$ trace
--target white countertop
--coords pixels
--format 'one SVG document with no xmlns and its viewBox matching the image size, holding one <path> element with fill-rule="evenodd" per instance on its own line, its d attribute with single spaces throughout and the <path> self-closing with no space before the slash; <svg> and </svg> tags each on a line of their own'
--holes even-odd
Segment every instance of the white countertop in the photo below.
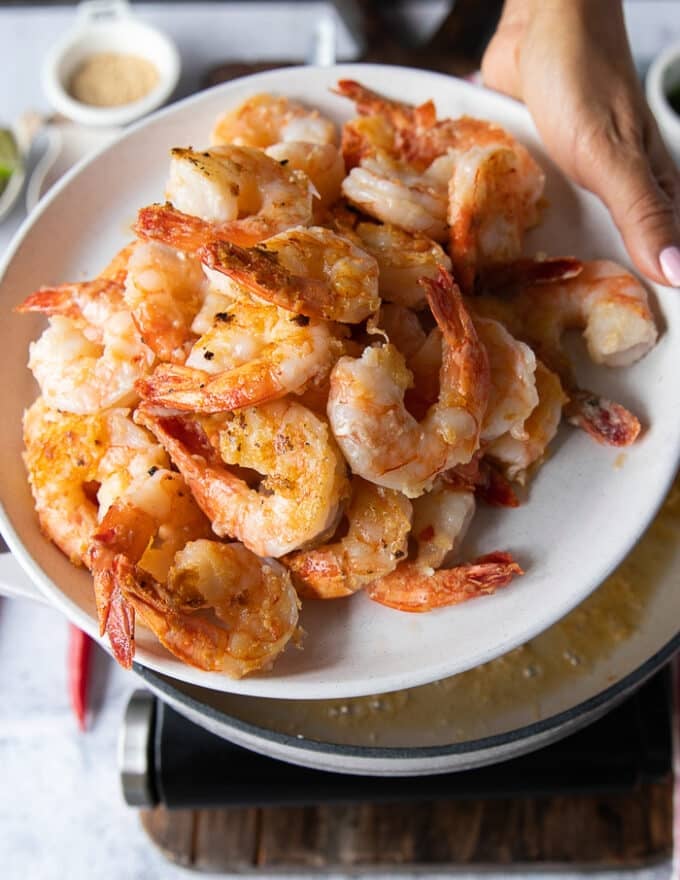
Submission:
<svg viewBox="0 0 680 880">
<path fill-rule="evenodd" d="M 116 741 L 127 698 L 140 683 L 133 674 L 122 671 L 97 649 L 90 701 L 94 711 L 90 729 L 84 735 L 79 732 L 70 707 L 66 679 L 67 622 L 55 610 L 25 600 L 0 598 L 0 761 L 2 768 L 0 791 L 0 877 L 10 880 L 122 880 L 188 877 L 187 870 L 170 866 L 148 841 L 135 812 L 123 803 L 116 765 Z M 288 58 L 303 60 L 309 51 L 313 13 L 320 3 L 294 3 L 295 12 L 269 5 L 266 10 L 268 27 L 254 29 L 254 4 L 199 3 L 191 5 L 136 5 L 136 10 L 146 19 L 164 29 L 176 40 L 184 63 L 179 95 L 195 91 L 206 71 L 226 59 L 283 58 L 280 45 L 288 45 Z M 73 7 L 0 7 L 0 112 L 6 123 L 28 109 L 47 111 L 39 82 L 40 59 L 55 37 L 70 24 Z M 639 0 L 626 4 L 626 17 L 638 66 L 642 72 L 653 56 L 672 40 L 680 39 L 680 4 L 675 0 Z M 639 880 L 660 880 L 669 876 L 669 865 L 643 871 L 606 874 L 609 880 L 635 877 Z M 0 251 L 2 255 L 24 216 L 21 205 L 0 228 Z M 575 880 L 580 874 L 550 873 L 551 880 Z M 351 46 L 346 39 L 340 54 L 350 58 Z M 268 34 L 277 34 L 276 43 L 268 42 Z M 490 880 L 506 875 L 484 874 Z M 463 879 L 474 875 L 456 874 Z"/>
</svg>

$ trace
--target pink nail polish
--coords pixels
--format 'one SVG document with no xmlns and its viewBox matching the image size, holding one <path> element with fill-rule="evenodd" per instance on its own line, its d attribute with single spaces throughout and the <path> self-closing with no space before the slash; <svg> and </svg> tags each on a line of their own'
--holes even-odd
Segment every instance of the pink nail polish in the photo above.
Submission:
<svg viewBox="0 0 680 880">
<path fill-rule="evenodd" d="M 660 253 L 659 262 L 662 270 L 669 284 L 674 287 L 680 287 L 680 249 L 676 246 L 671 246 L 666 248 Z"/>
</svg>

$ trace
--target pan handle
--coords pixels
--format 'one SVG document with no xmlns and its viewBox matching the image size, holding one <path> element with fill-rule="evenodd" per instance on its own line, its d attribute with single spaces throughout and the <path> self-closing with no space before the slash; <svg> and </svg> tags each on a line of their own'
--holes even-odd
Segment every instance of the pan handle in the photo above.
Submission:
<svg viewBox="0 0 680 880">
<path fill-rule="evenodd" d="M 48 602 L 11 553 L 7 551 L 0 553 L 0 595 L 12 598 L 23 598 L 44 603 Z"/>
</svg>

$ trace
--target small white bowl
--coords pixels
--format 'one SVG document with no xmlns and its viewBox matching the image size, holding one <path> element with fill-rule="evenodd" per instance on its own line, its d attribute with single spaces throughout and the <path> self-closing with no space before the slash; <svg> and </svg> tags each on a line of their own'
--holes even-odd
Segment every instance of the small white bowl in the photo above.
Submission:
<svg viewBox="0 0 680 880">
<path fill-rule="evenodd" d="M 171 95 L 178 81 L 180 69 L 180 57 L 174 43 L 160 31 L 140 21 L 131 11 L 127 0 L 88 0 L 79 4 L 75 25 L 50 51 L 44 61 L 42 72 L 43 87 L 52 106 L 65 116 L 84 125 L 107 126 L 123 125 L 140 118 L 163 104 Z M 158 83 L 149 93 L 136 101 L 112 107 L 91 106 L 75 99 L 67 92 L 69 80 L 79 65 L 88 57 L 98 52 L 118 52 L 139 56 L 151 62 L 158 69 Z"/>
<path fill-rule="evenodd" d="M 676 162 L 680 165 L 680 115 L 672 108 L 668 96 L 673 89 L 680 89 L 680 42 L 676 42 L 670 46 L 655 59 L 648 72 L 646 79 L 646 93 L 648 102 L 658 124 L 663 137 Z"/>
</svg>

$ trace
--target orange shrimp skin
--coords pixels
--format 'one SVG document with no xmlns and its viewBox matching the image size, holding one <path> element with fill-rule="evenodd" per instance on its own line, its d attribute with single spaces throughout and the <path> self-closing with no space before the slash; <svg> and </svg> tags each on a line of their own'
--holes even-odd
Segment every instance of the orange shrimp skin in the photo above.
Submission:
<svg viewBox="0 0 680 880">
<path fill-rule="evenodd" d="M 451 569 L 442 569 L 430 574 L 419 569 L 412 563 L 402 563 L 395 571 L 369 586 L 367 590 L 369 598 L 378 603 L 398 610 L 413 613 L 423 613 L 434 609 L 458 604 L 483 595 L 489 595 L 508 585 L 514 576 L 524 574 L 523 570 L 509 553 L 497 551 Z"/>
</svg>

